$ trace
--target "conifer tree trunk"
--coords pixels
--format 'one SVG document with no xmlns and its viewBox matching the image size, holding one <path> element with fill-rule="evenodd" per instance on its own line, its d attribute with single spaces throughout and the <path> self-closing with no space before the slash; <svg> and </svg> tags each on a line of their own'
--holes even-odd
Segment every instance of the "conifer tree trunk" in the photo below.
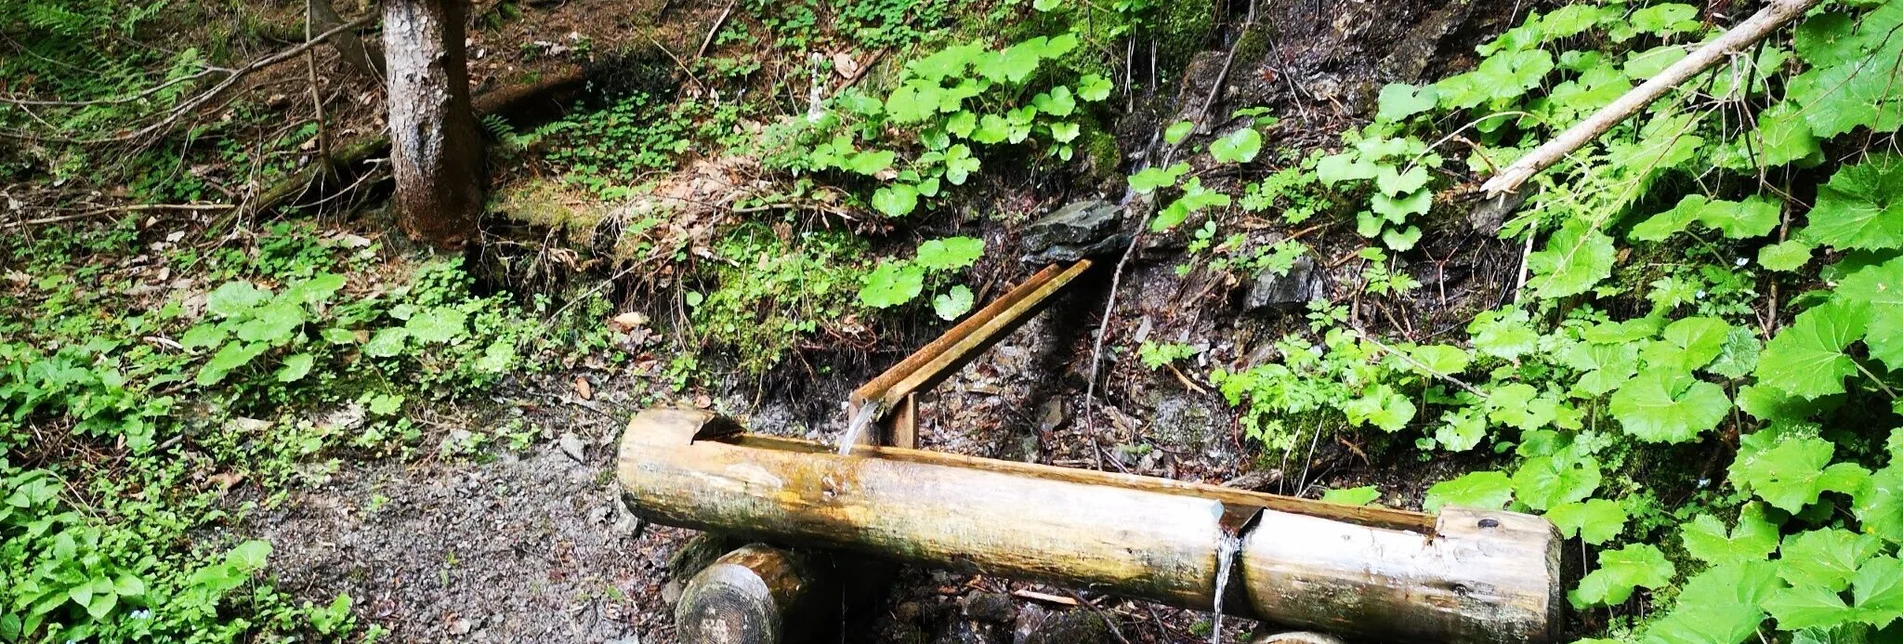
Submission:
<svg viewBox="0 0 1903 644">
<path fill-rule="evenodd" d="M 483 201 L 483 146 L 470 102 L 465 55 L 465 0 L 387 0 L 384 5 L 384 38 L 388 80 L 389 128 L 392 142 L 391 163 L 395 184 L 394 202 L 399 226 L 412 238 L 442 247 L 458 247 L 474 237 Z"/>
</svg>

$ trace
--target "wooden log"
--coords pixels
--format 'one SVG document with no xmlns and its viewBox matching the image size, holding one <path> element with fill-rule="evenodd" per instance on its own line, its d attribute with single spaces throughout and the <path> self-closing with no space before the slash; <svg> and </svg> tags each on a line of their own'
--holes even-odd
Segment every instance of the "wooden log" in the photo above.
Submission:
<svg viewBox="0 0 1903 644">
<path fill-rule="evenodd" d="M 691 644 L 778 644 L 782 642 L 815 640 L 824 628 L 835 623 L 839 604 L 838 589 L 829 563 L 821 556 L 778 549 L 762 544 L 750 544 L 724 555 L 695 575 L 685 586 L 674 616 L 679 640 Z"/>
<path fill-rule="evenodd" d="M 617 474 L 640 516 L 659 523 L 863 552 L 927 565 L 1088 588 L 1200 610 L 1213 609 L 1225 525 L 1241 534 L 1224 612 L 1298 628 L 1312 628 L 1383 641 L 1539 643 L 1552 640 L 1562 611 L 1557 532 L 1542 518 L 1513 513 L 1450 508 L 1437 517 L 1404 511 L 1347 506 L 1160 479 L 955 456 L 897 448 L 868 448 L 844 457 L 820 443 L 746 435 L 735 422 L 704 411 L 648 409 L 633 420 L 622 440 Z"/>
</svg>

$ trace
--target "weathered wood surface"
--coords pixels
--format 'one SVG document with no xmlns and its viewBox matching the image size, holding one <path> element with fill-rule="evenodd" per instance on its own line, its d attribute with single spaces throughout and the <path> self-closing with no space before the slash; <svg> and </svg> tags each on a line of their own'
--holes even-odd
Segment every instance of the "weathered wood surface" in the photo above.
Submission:
<svg viewBox="0 0 1903 644">
<path fill-rule="evenodd" d="M 813 554 L 787 551 L 760 544 L 750 544 L 724 555 L 692 577 L 685 586 L 675 613 L 678 640 L 694 644 L 771 644 L 812 639 L 820 629 L 835 621 L 841 601 L 830 563 Z"/>
<path fill-rule="evenodd" d="M 1229 614 L 1384 641 L 1547 642 L 1560 620 L 1558 536 L 1546 520 L 1512 513 L 1448 509 L 1438 519 L 1417 513 L 1345 506 L 1174 481 L 969 458 L 892 448 L 869 449 L 844 457 L 817 443 L 746 436 L 733 421 L 700 411 L 648 410 L 632 421 L 621 443 L 619 475 L 639 514 L 655 522 L 863 552 L 961 570 L 1084 587 L 1201 610 L 1213 608 L 1222 515 L 1242 507 L 1260 508 L 1259 519 L 1245 535 L 1230 587 L 1242 586 L 1224 607 Z"/>
</svg>

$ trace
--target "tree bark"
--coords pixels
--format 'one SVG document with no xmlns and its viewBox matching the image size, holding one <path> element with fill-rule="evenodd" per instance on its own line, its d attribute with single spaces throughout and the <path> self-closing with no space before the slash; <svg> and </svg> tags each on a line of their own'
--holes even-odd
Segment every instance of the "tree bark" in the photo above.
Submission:
<svg viewBox="0 0 1903 644">
<path fill-rule="evenodd" d="M 332 36 L 328 41 L 338 52 L 345 62 L 363 73 L 374 77 L 383 75 L 383 60 L 380 52 L 369 50 L 355 32 L 345 31 Z M 337 13 L 328 0 L 307 0 L 307 29 L 313 33 L 324 32 L 346 23 Z"/>
<path fill-rule="evenodd" d="M 752 544 L 726 554 L 695 575 L 685 586 L 675 613 L 676 633 L 682 642 L 716 644 L 777 644 L 798 641 L 819 641 L 815 636 L 828 625 L 836 625 L 841 599 L 831 564 L 815 553 L 787 551 L 760 544 Z"/>
<path fill-rule="evenodd" d="M 384 38 L 388 72 L 389 129 L 392 143 L 391 166 L 396 185 L 394 199 L 399 226 L 414 239 L 447 248 L 460 246 L 474 237 L 483 202 L 483 148 L 469 94 L 464 45 L 464 7 L 461 0 L 389 0 L 384 7 Z"/>
</svg>

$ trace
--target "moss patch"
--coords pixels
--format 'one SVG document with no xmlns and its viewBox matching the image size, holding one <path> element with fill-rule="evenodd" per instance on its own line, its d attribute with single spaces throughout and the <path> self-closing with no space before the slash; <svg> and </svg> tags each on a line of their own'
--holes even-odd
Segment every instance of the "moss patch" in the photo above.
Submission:
<svg viewBox="0 0 1903 644">
<path fill-rule="evenodd" d="M 1159 57 L 1158 75 L 1169 82 L 1174 82 L 1196 53 L 1205 49 L 1215 30 L 1216 7 L 1213 0 L 1181 0 L 1159 4 L 1156 22 L 1156 39 Z"/>
</svg>

